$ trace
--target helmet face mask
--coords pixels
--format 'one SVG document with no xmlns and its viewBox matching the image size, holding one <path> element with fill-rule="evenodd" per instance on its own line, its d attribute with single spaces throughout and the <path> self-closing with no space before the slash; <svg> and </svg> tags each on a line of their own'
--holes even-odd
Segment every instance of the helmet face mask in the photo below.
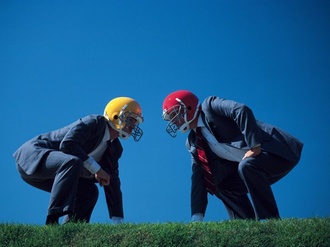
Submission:
<svg viewBox="0 0 330 247">
<path fill-rule="evenodd" d="M 124 139 L 126 139 L 131 136 L 133 137 L 134 141 L 138 142 L 141 138 L 143 134 L 142 130 L 139 126 L 139 122 L 141 122 L 141 116 L 133 112 L 128 111 L 130 112 L 125 112 L 121 113 L 118 117 L 119 121 L 119 128 L 120 128 L 119 132 L 119 136 Z"/>
<path fill-rule="evenodd" d="M 104 115 L 111 127 L 119 133 L 119 137 L 123 139 L 127 139 L 131 136 L 133 137 L 134 141 L 138 142 L 141 138 L 143 134 L 142 130 L 138 125 L 143 122 L 142 111 L 140 105 L 133 99 L 126 97 L 119 97 L 110 101 L 107 105 L 104 111 Z"/>
<path fill-rule="evenodd" d="M 178 130 L 182 132 L 183 133 L 187 132 L 189 129 L 189 123 L 191 123 L 187 121 L 187 108 L 183 105 L 177 105 L 172 107 L 163 113 L 163 119 L 169 121 L 169 122 L 166 127 L 166 130 L 168 134 L 172 137 L 176 137 L 177 133 Z"/>
<path fill-rule="evenodd" d="M 183 110 L 181 105 L 175 105 L 169 109 L 164 111 L 163 115 L 163 119 L 170 122 L 166 125 L 166 130 L 168 134 L 172 137 L 176 137 L 177 130 L 181 127 L 180 126 L 184 124 L 184 120 L 183 116 L 182 111 Z"/>
</svg>

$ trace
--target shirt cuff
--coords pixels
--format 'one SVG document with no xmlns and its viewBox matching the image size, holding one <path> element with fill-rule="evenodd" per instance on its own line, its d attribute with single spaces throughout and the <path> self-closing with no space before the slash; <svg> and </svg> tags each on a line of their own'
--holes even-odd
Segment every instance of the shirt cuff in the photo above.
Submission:
<svg viewBox="0 0 330 247">
<path fill-rule="evenodd" d="M 123 223 L 123 219 L 124 220 L 122 217 L 118 217 L 114 216 L 111 218 L 114 224 L 118 224 Z"/>
<path fill-rule="evenodd" d="M 101 168 L 99 164 L 91 157 L 90 157 L 85 161 L 83 162 L 84 166 L 87 170 L 93 174 L 97 173 L 100 169 Z"/>
<path fill-rule="evenodd" d="M 191 221 L 194 222 L 202 222 L 204 217 L 203 218 L 203 214 L 201 213 L 197 213 L 193 215 L 192 214 Z"/>
</svg>

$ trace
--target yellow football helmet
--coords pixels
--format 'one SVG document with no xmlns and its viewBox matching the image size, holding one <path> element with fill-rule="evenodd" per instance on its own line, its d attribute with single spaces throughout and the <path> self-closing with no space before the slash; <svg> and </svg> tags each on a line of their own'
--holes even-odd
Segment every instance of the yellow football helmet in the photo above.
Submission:
<svg viewBox="0 0 330 247">
<path fill-rule="evenodd" d="M 110 101 L 106 106 L 104 112 L 104 117 L 108 120 L 111 127 L 119 132 L 119 137 L 125 139 L 126 139 L 132 135 L 135 142 L 139 141 L 143 134 L 142 129 L 138 125 L 142 123 L 144 119 L 143 120 L 142 114 L 142 110 L 138 102 L 132 98 L 126 97 L 117 97 Z"/>
</svg>

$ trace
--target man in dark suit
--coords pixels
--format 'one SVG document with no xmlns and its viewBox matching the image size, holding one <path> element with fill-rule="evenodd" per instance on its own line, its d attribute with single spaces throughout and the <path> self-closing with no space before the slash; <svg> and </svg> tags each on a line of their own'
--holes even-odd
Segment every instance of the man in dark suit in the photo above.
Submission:
<svg viewBox="0 0 330 247">
<path fill-rule="evenodd" d="M 184 133 L 190 130 L 186 144 L 192 158 L 191 212 L 193 221 L 203 221 L 207 205 L 207 193 L 216 195 L 224 204 L 228 212 L 230 219 L 267 219 L 280 217 L 278 209 L 272 190 L 271 185 L 279 180 L 289 173 L 298 162 L 300 158 L 303 145 L 300 141 L 283 130 L 266 123 L 256 120 L 250 108 L 243 104 L 230 100 L 223 99 L 215 96 L 207 97 L 200 106 L 199 99 L 192 93 L 185 90 L 179 90 L 168 95 L 163 102 L 163 119 L 169 122 L 165 130 L 174 138 L 178 129 Z M 252 202 L 248 197 L 249 192 Z"/>
<path fill-rule="evenodd" d="M 142 137 L 143 133 L 139 126 L 143 122 L 142 111 L 138 102 L 128 97 L 119 97 L 110 101 L 105 108 L 104 115 L 88 115 L 67 126 L 60 129 L 39 135 L 23 144 L 13 155 L 16 160 L 17 168 L 23 180 L 29 184 L 39 189 L 50 192 L 50 199 L 46 221 L 46 224 L 58 224 L 59 218 L 64 216 L 63 223 L 80 221 L 89 222 L 93 210 L 98 198 L 98 188 L 94 183 L 98 182 L 104 189 L 110 218 L 115 224 L 123 221 L 123 214 L 122 195 L 118 173 L 118 161 L 122 154 L 123 149 L 118 138 L 126 139 L 131 136 L 137 141 Z"/>
</svg>

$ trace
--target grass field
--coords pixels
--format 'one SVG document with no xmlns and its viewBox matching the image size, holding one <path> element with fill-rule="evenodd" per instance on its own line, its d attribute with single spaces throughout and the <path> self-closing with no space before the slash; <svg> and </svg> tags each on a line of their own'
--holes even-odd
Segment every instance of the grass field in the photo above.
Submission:
<svg viewBox="0 0 330 247">
<path fill-rule="evenodd" d="M 0 246 L 80 246 L 149 246 L 208 246 L 212 247 L 221 246 L 240 246 L 249 247 L 264 246 L 268 247 L 275 246 L 306 246 L 310 247 L 317 246 L 326 247 L 330 246 L 330 218 L 309 218 L 307 219 L 293 219 L 271 220 L 263 222 L 239 220 L 218 222 L 188 223 L 159 223 L 123 224 L 119 225 L 105 224 L 87 224 L 83 223 L 73 224 L 73 223 L 60 226 L 47 226 L 12 224 L 0 224 Z"/>
</svg>

